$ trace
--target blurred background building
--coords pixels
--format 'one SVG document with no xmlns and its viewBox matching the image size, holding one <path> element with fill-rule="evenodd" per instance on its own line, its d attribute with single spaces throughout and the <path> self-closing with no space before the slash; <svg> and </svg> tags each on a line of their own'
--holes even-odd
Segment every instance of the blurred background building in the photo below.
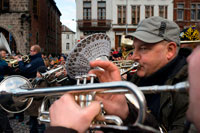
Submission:
<svg viewBox="0 0 200 133">
<path fill-rule="evenodd" d="M 74 33 L 71 29 L 64 25 L 62 25 L 62 53 L 66 54 L 70 52 L 70 51 L 73 47 L 76 41 L 75 40 L 75 31 Z"/>
<path fill-rule="evenodd" d="M 200 0 L 174 0 L 174 21 L 179 25 L 181 29 L 183 29 L 196 24 L 200 22 Z"/>
<path fill-rule="evenodd" d="M 168 19 L 173 20 L 173 0 L 76 0 L 76 6 L 77 12 L 76 16 L 77 20 L 77 39 L 78 39 L 82 36 L 86 36 L 93 33 L 97 33 L 100 32 L 105 33 L 111 38 L 111 42 L 112 48 L 116 48 L 120 47 L 121 41 L 121 37 L 123 34 L 127 34 L 135 31 L 138 24 L 141 19 L 147 18 L 151 16 L 160 16 Z"/>
<path fill-rule="evenodd" d="M 53 1 L 55 0 L 1 0 L 0 5 L 0 32 L 3 32 L 4 35 L 7 39 L 10 45 L 12 51 L 17 52 L 24 54 L 25 54 L 29 53 L 29 49 L 31 45 L 37 44 L 41 46 L 42 50 L 46 52 L 47 53 L 61 53 L 61 24 L 60 19 L 61 13 L 57 7 L 55 2 Z"/>
<path fill-rule="evenodd" d="M 199 23 L 200 19 L 200 0 L 75 0 L 76 4 L 76 18 L 77 26 L 76 33 L 70 30 L 71 26 L 63 29 L 69 29 L 69 31 L 63 31 L 60 20 L 61 13 L 54 0 L 1 0 L 0 5 L 0 32 L 3 32 L 8 41 L 13 51 L 24 54 L 28 53 L 31 45 L 38 44 L 42 47 L 42 51 L 46 53 L 53 53 L 58 54 L 62 52 L 64 53 L 68 53 L 76 42 L 75 38 L 79 40 L 93 33 L 106 33 L 111 39 L 112 48 L 118 49 L 121 43 L 121 36 L 124 34 L 129 34 L 135 31 L 138 24 L 142 19 L 152 16 L 160 16 L 176 22 L 180 26 L 181 30 L 188 27 Z M 63 1 L 63 5 L 68 3 Z M 67 12 L 67 9 L 63 11 Z M 67 38 L 69 34 L 69 40 Z"/>
</svg>

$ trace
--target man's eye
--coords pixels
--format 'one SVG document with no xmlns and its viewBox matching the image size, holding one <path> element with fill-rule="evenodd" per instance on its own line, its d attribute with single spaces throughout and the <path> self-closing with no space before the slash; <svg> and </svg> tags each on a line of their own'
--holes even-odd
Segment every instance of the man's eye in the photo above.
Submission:
<svg viewBox="0 0 200 133">
<path fill-rule="evenodd" d="M 141 47 L 140 50 L 146 50 L 148 48 L 144 47 Z"/>
</svg>

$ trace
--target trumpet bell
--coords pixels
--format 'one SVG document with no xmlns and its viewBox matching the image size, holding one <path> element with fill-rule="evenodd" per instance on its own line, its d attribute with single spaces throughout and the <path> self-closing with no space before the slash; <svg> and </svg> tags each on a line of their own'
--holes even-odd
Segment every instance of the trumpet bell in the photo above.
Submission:
<svg viewBox="0 0 200 133">
<path fill-rule="evenodd" d="M 4 79 L 0 84 L 1 87 L 0 88 L 1 95 L 0 96 L 0 104 L 1 108 L 10 113 L 19 113 L 25 111 L 31 104 L 33 100 L 33 98 L 13 97 L 13 93 L 15 93 L 15 90 L 18 89 L 26 90 L 27 89 L 31 89 L 33 88 L 29 81 L 25 78 L 21 76 L 17 75 L 12 75 L 14 76 L 9 76 Z M 20 94 L 21 93 L 17 94 L 20 95 Z"/>
</svg>

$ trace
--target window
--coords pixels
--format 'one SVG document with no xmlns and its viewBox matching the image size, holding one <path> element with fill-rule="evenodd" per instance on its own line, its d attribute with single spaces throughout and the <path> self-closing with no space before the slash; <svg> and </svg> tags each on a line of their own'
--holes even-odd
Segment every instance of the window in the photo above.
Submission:
<svg viewBox="0 0 200 133">
<path fill-rule="evenodd" d="M 159 16 L 167 19 L 167 15 L 168 9 L 167 11 L 168 7 L 164 5 L 160 5 L 162 6 L 159 6 Z"/>
<path fill-rule="evenodd" d="M 40 43 L 39 42 L 39 33 L 37 31 L 36 36 L 36 44 Z"/>
<path fill-rule="evenodd" d="M 184 12 L 184 4 L 177 4 L 177 20 L 180 20 L 178 21 L 183 20 Z"/>
<path fill-rule="evenodd" d="M 66 43 L 66 50 L 69 50 L 69 43 Z"/>
<path fill-rule="evenodd" d="M 140 6 L 132 6 L 132 24 L 136 25 L 137 24 L 139 23 L 140 19 Z"/>
<path fill-rule="evenodd" d="M 86 20 L 90 20 L 91 18 L 91 1 L 84 1 L 83 4 L 83 19 Z"/>
<path fill-rule="evenodd" d="M 33 11 L 34 17 L 38 17 L 39 15 L 39 1 L 37 0 L 33 0 Z"/>
<path fill-rule="evenodd" d="M 69 34 L 66 34 L 66 39 L 69 39 Z"/>
<path fill-rule="evenodd" d="M 150 18 L 148 17 L 154 16 L 154 6 L 148 6 L 150 5 L 146 6 L 145 7 L 145 18 Z"/>
<path fill-rule="evenodd" d="M 200 20 L 200 4 L 191 4 L 191 20 L 194 21 Z"/>
<path fill-rule="evenodd" d="M 106 2 L 104 1 L 99 1 L 98 4 L 98 19 L 101 20 L 105 20 L 106 18 Z"/>
<path fill-rule="evenodd" d="M 125 24 L 126 22 L 126 6 L 118 6 L 118 24 Z"/>
<path fill-rule="evenodd" d="M 9 11 L 9 0 L 1 0 L 0 3 L 0 11 Z"/>
</svg>

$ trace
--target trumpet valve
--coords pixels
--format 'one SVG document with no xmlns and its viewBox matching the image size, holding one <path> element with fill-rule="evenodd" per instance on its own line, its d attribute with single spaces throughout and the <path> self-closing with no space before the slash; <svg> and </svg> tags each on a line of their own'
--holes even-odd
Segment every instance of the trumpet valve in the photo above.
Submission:
<svg viewBox="0 0 200 133">
<path fill-rule="evenodd" d="M 94 78 L 95 80 L 96 76 L 95 74 L 88 74 L 88 75 L 90 78 L 90 83 L 94 83 Z"/>
<path fill-rule="evenodd" d="M 77 81 L 77 85 L 80 85 L 80 80 L 83 78 L 80 76 L 76 76 L 75 78 Z"/>
<path fill-rule="evenodd" d="M 87 82 L 88 75 L 84 75 L 82 76 L 83 80 L 83 84 L 86 84 Z"/>
</svg>

